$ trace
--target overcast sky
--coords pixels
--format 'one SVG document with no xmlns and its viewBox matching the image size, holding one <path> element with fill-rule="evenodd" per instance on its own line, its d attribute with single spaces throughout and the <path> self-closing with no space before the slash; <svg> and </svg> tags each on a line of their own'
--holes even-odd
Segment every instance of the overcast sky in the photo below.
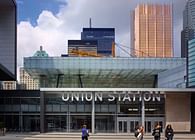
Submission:
<svg viewBox="0 0 195 140">
<path fill-rule="evenodd" d="M 38 50 L 40 45 L 42 45 L 44 50 L 46 50 L 50 56 L 59 56 L 63 54 L 67 53 L 67 41 L 70 39 L 80 39 L 80 33 L 83 27 L 89 27 L 89 18 L 92 17 L 92 27 L 102 27 L 115 28 L 116 34 L 116 42 L 122 44 L 126 46 L 130 46 L 130 12 L 135 9 L 138 3 L 162 3 L 169 4 L 173 3 L 174 18 L 173 22 L 174 28 L 174 52 L 176 57 L 180 57 L 180 33 L 182 29 L 183 20 L 182 13 L 187 0 L 17 0 L 18 8 L 18 63 L 19 67 L 23 65 L 23 57 L 31 56 Z M 118 52 L 119 56 L 122 54 Z"/>
</svg>

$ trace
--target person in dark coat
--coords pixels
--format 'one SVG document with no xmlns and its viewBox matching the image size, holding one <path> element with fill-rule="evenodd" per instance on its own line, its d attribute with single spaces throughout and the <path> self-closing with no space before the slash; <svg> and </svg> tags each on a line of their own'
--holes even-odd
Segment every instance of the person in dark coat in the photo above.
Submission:
<svg viewBox="0 0 195 140">
<path fill-rule="evenodd" d="M 161 134 L 160 135 L 161 131 L 161 127 L 158 123 L 154 126 L 156 127 L 153 129 L 152 135 L 154 136 L 154 140 L 160 140 Z"/>
<path fill-rule="evenodd" d="M 173 140 L 174 132 L 171 125 L 169 124 L 168 124 L 165 131 L 165 136 L 167 140 Z"/>
</svg>

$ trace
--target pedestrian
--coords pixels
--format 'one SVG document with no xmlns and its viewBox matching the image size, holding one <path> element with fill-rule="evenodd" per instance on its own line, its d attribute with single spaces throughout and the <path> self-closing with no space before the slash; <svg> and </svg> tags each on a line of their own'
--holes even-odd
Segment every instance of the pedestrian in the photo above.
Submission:
<svg viewBox="0 0 195 140">
<path fill-rule="evenodd" d="M 160 127 L 159 123 L 157 123 L 154 128 L 152 134 L 154 136 L 154 140 L 160 140 L 160 139 L 161 133 L 160 135 L 161 131 L 161 125 Z"/>
<path fill-rule="evenodd" d="M 143 126 L 138 127 L 138 125 L 135 130 L 135 134 L 136 140 L 143 140 L 144 128 Z"/>
<path fill-rule="evenodd" d="M 165 133 L 166 140 L 173 140 L 174 132 L 171 125 L 169 123 L 166 128 Z"/>
<path fill-rule="evenodd" d="M 88 140 L 89 134 L 88 130 L 86 125 L 83 125 L 82 132 L 82 140 Z"/>
</svg>

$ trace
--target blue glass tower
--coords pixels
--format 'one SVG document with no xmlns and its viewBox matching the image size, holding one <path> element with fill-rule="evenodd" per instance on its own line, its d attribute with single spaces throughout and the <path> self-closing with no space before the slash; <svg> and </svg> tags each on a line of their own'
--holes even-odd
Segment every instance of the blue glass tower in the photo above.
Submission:
<svg viewBox="0 0 195 140">
<path fill-rule="evenodd" d="M 81 40 L 97 40 L 98 44 L 97 49 L 97 53 L 100 54 L 104 55 L 105 56 L 111 56 L 112 54 L 112 43 L 115 42 L 115 29 L 113 28 L 83 28 L 83 31 L 81 33 Z"/>
<path fill-rule="evenodd" d="M 189 41 L 188 44 L 188 55 L 187 60 L 188 58 L 187 65 L 187 76 L 188 74 L 187 78 L 188 76 L 187 82 L 187 86 L 190 87 L 195 87 L 195 39 L 193 39 Z"/>
</svg>

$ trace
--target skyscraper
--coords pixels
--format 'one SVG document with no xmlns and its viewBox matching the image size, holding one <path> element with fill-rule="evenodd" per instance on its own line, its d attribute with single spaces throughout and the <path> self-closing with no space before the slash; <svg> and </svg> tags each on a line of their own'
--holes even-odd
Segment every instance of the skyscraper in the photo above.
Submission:
<svg viewBox="0 0 195 140">
<path fill-rule="evenodd" d="M 188 50 L 187 52 L 188 48 L 188 41 L 194 38 L 194 29 L 191 29 L 187 27 L 186 28 L 182 30 L 181 35 L 181 57 L 187 57 L 187 54 Z"/>
<path fill-rule="evenodd" d="M 97 53 L 100 54 L 104 55 L 105 56 L 111 56 L 112 54 L 112 43 L 115 42 L 115 29 L 113 28 L 83 28 L 83 31 L 81 33 L 81 40 L 96 40 L 98 44 L 97 49 Z"/>
<path fill-rule="evenodd" d="M 195 0 L 188 0 L 188 1 L 183 12 L 183 28 L 186 28 L 187 27 L 191 29 L 195 29 Z"/>
<path fill-rule="evenodd" d="M 188 41 L 194 38 L 195 37 L 194 33 L 195 25 L 195 0 L 188 0 L 188 1 L 183 12 L 183 31 L 181 33 L 181 57 L 186 57 L 187 55 Z"/>
<path fill-rule="evenodd" d="M 188 44 L 188 51 L 187 55 L 188 53 L 187 60 L 187 87 L 195 87 L 195 69 L 194 71 L 195 67 L 195 39 L 193 39 L 189 41 Z"/>
<path fill-rule="evenodd" d="M 0 81 L 15 80 L 16 80 L 16 69 L 17 63 L 16 65 L 17 45 L 17 39 L 16 34 L 17 34 L 16 30 L 17 26 L 16 11 L 16 4 L 15 0 L 0 0 Z"/>
<path fill-rule="evenodd" d="M 183 29 L 181 33 L 181 57 L 186 57 L 187 63 L 187 87 L 195 87 L 195 79 L 194 81 L 195 75 L 195 70 L 194 72 L 195 65 L 194 60 L 195 56 L 194 52 L 195 48 L 195 0 L 188 0 L 186 4 L 185 8 L 183 12 Z"/>
<path fill-rule="evenodd" d="M 134 17 L 134 47 L 130 50 L 135 50 L 132 52 L 136 53 L 134 55 L 138 57 L 173 57 L 173 48 L 172 37 L 173 33 L 172 24 L 172 5 L 168 5 L 164 4 L 165 5 L 155 4 L 141 4 L 136 7 Z"/>
</svg>

